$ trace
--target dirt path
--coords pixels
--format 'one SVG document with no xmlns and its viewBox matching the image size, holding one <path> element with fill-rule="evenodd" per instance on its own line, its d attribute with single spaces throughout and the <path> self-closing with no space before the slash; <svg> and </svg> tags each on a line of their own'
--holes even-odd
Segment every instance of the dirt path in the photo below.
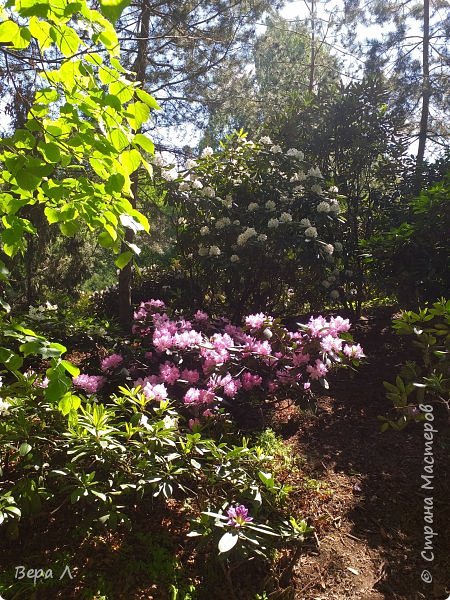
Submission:
<svg viewBox="0 0 450 600">
<path fill-rule="evenodd" d="M 380 432 L 377 417 L 390 407 L 384 396 L 382 380 L 392 378 L 393 371 L 387 365 L 396 365 L 396 340 L 389 331 L 389 320 L 383 312 L 360 328 L 355 337 L 363 344 L 369 359 L 353 380 L 340 374 L 332 386 L 333 397 L 320 397 L 317 417 L 300 421 L 300 428 L 289 440 L 307 460 L 315 479 L 322 481 L 331 492 L 329 501 L 323 509 L 333 524 L 318 536 L 320 546 L 317 552 L 305 552 L 294 568 L 292 585 L 295 589 L 294 597 L 299 600 L 361 599 L 368 600 L 391 598 L 398 600 L 447 599 L 450 592 L 450 476 L 448 460 L 450 441 L 448 422 L 445 414 L 438 419 L 434 450 L 436 463 L 434 491 L 423 491 L 422 484 L 424 442 L 422 425 L 416 425 L 403 432 Z M 430 563 L 420 557 L 424 546 L 424 496 L 432 494 L 434 501 L 432 529 L 439 534 L 433 539 L 435 559 Z M 434 581 L 427 585 L 422 582 L 421 573 L 425 569 L 431 572 Z"/>
</svg>

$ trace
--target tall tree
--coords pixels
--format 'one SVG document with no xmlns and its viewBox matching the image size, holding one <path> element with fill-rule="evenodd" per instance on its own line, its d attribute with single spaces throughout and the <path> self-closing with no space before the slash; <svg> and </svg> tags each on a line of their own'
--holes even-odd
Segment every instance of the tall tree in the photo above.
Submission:
<svg viewBox="0 0 450 600">
<path fill-rule="evenodd" d="M 446 0 L 406 0 L 399 2 L 392 0 L 371 0 L 367 1 L 349 0 L 345 3 L 346 13 L 346 22 L 350 35 L 346 38 L 351 48 L 358 44 L 356 35 L 357 23 L 378 26 L 377 35 L 370 39 L 366 48 L 367 70 L 383 71 L 389 75 L 395 91 L 392 101 L 409 113 L 409 142 L 417 144 L 416 158 L 417 172 L 422 172 L 427 150 L 432 151 L 449 145 L 448 113 L 450 108 L 450 99 L 448 93 L 450 74 L 450 53 L 448 44 L 450 37 L 450 2 Z"/>
</svg>

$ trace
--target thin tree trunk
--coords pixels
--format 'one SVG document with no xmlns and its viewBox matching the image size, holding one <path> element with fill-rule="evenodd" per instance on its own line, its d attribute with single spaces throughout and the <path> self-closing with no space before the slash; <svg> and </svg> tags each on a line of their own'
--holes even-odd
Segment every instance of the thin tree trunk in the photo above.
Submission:
<svg viewBox="0 0 450 600">
<path fill-rule="evenodd" d="M 140 23 L 139 37 L 136 60 L 133 66 L 133 70 L 136 74 L 136 79 L 143 84 L 145 80 L 146 70 L 148 58 L 147 56 L 150 21 L 151 14 L 149 0 L 142 0 Z M 132 268 L 132 261 L 119 272 L 119 316 L 122 327 L 125 331 L 129 331 L 131 326 L 132 309 L 131 294 Z M 132 181 L 131 190 L 133 196 L 130 201 L 134 209 L 137 205 L 138 187 L 138 171 L 135 171 L 132 176 Z M 132 243 L 134 238 L 134 232 L 130 229 L 126 229 L 125 236 L 125 242 Z M 124 242 L 122 245 L 122 252 L 130 250 Z"/>
<path fill-rule="evenodd" d="M 311 95 L 314 91 L 315 69 L 316 52 L 315 43 L 315 35 L 316 13 L 315 15 L 316 7 L 316 0 L 312 0 L 310 12 L 311 16 L 311 55 L 310 60 L 309 79 L 308 90 Z"/>
<path fill-rule="evenodd" d="M 416 163 L 416 169 L 418 185 L 418 191 L 420 190 L 421 184 L 420 180 L 423 167 L 425 150 L 428 133 L 429 107 L 431 91 L 430 84 L 429 62 L 430 28 L 430 7 L 429 0 L 424 0 L 423 15 L 423 27 L 422 76 L 422 107 L 419 131 L 419 142 Z"/>
</svg>

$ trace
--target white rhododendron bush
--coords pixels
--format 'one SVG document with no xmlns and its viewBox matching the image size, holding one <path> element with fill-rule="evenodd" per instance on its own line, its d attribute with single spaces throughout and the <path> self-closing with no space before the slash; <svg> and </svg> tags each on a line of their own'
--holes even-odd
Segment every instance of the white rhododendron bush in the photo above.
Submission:
<svg viewBox="0 0 450 600">
<path fill-rule="evenodd" d="M 337 187 L 327 184 L 319 168 L 307 163 L 302 152 L 294 148 L 284 149 L 266 137 L 254 142 L 241 133 L 228 137 L 217 152 L 205 147 L 199 159 L 186 161 L 185 170 L 177 171 L 158 157 L 155 161 L 168 192 L 166 198 L 175 211 L 177 226 L 177 257 L 181 265 L 203 288 L 207 300 L 230 307 L 232 315 L 237 318 L 250 311 L 270 310 L 275 311 L 297 293 L 305 301 L 311 290 L 325 290 L 319 283 L 339 262 L 342 251 L 342 218 Z M 333 301 L 339 298 L 338 290 L 327 290 Z"/>
</svg>

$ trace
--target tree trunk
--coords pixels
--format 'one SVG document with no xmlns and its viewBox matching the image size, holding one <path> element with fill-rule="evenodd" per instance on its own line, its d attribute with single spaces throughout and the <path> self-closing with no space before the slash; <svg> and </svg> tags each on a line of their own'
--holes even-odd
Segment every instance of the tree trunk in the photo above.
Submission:
<svg viewBox="0 0 450 600">
<path fill-rule="evenodd" d="M 430 97 L 431 93 L 429 68 L 430 34 L 430 7 L 429 0 L 424 0 L 423 15 L 423 38 L 422 61 L 422 106 L 418 140 L 419 142 L 416 163 L 416 170 L 418 186 L 418 191 L 420 191 L 421 183 L 421 176 L 423 167 L 425 150 L 428 133 L 429 109 Z"/>
<path fill-rule="evenodd" d="M 151 14 L 149 0 L 142 0 L 140 20 L 139 35 L 136 60 L 133 66 L 133 70 L 136 74 L 136 80 L 143 84 L 145 80 L 147 61 L 147 55 L 150 21 Z M 131 286 L 132 276 L 132 260 L 120 271 L 118 284 L 119 292 L 119 315 L 122 328 L 126 331 L 130 330 L 132 318 Z M 135 171 L 132 176 L 132 183 L 131 188 L 132 194 L 131 203 L 134 209 L 137 205 L 138 187 L 138 171 Z M 130 229 L 126 229 L 125 236 L 125 241 L 122 245 L 122 252 L 128 251 L 129 247 L 125 242 L 132 243 L 134 239 L 134 232 Z"/>
<path fill-rule="evenodd" d="M 312 0 L 311 3 L 310 13 L 311 17 L 311 54 L 310 58 L 309 79 L 308 90 L 311 95 L 314 91 L 315 69 L 316 54 L 315 41 L 315 36 L 316 14 L 316 0 Z"/>
</svg>

